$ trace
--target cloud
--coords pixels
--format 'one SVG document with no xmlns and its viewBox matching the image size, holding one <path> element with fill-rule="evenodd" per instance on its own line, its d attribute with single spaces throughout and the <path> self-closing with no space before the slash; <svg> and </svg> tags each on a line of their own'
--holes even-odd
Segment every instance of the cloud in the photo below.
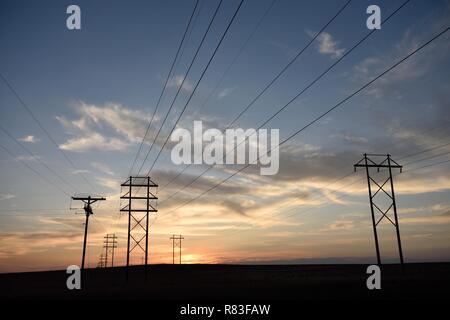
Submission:
<svg viewBox="0 0 450 320">
<path fill-rule="evenodd" d="M 372 56 L 366 57 L 354 67 L 353 80 L 358 83 L 366 83 L 408 54 L 417 49 L 419 45 L 430 39 L 430 35 L 441 30 L 443 26 L 447 24 L 450 7 L 448 4 L 444 11 L 448 12 L 443 14 L 440 12 L 435 15 L 429 16 L 424 20 L 420 21 L 416 26 L 428 24 L 430 28 L 413 27 L 406 30 L 394 48 L 390 50 L 386 50 L 382 56 L 378 53 L 378 57 Z M 384 98 L 386 95 L 394 93 L 397 88 L 397 84 L 407 84 L 414 80 L 425 76 L 442 63 L 446 61 L 450 52 L 450 43 L 448 35 L 422 50 L 421 54 L 418 54 L 399 65 L 377 81 L 364 91 L 366 94 L 379 99 Z"/>
<path fill-rule="evenodd" d="M 330 136 L 333 138 L 338 138 L 346 142 L 348 142 L 356 144 L 364 144 L 368 143 L 368 139 L 364 137 L 358 136 L 348 133 L 341 133 L 339 134 L 335 134 Z"/>
<path fill-rule="evenodd" d="M 0 201 L 5 200 L 9 200 L 15 198 L 15 195 L 11 194 L 0 194 Z"/>
<path fill-rule="evenodd" d="M 21 140 L 19 141 L 30 143 L 36 143 L 40 141 L 40 139 L 35 137 L 36 136 L 31 135 L 27 135 L 18 139 Z"/>
<path fill-rule="evenodd" d="M 79 115 L 79 119 L 69 120 L 62 116 L 55 117 L 65 129 L 68 134 L 74 136 L 60 145 L 60 149 L 80 152 L 84 152 L 92 150 L 111 151 L 126 151 L 133 143 L 140 142 L 146 131 L 151 116 L 138 110 L 133 110 L 116 103 L 110 103 L 100 106 L 89 104 L 82 102 L 76 102 L 75 107 L 76 111 Z M 146 136 L 149 140 L 152 136 L 152 131 Z"/>
<path fill-rule="evenodd" d="M 42 159 L 42 157 L 40 156 L 34 155 L 36 156 L 18 156 L 16 159 L 20 161 L 36 161 Z"/>
<path fill-rule="evenodd" d="M 171 77 L 168 82 L 167 85 L 169 88 L 177 88 L 183 83 L 182 91 L 183 90 L 187 92 L 192 92 L 193 88 L 193 84 L 187 79 L 186 79 L 183 84 L 184 75 L 176 75 L 172 77 Z"/>
<path fill-rule="evenodd" d="M 120 183 L 118 180 L 105 178 L 97 178 L 98 183 L 103 186 L 112 190 L 118 190 L 119 187 L 120 189 Z"/>
<path fill-rule="evenodd" d="M 224 89 L 217 94 L 217 97 L 219 100 L 222 99 L 232 93 L 235 89 L 236 88 L 226 88 Z"/>
<path fill-rule="evenodd" d="M 344 220 L 342 221 L 337 221 L 331 224 L 327 227 L 327 230 L 331 231 L 340 230 L 349 230 L 354 228 L 354 222 L 350 220 Z"/>
<path fill-rule="evenodd" d="M 91 171 L 84 169 L 76 169 L 78 170 L 73 170 L 72 173 L 75 174 L 81 174 L 88 173 Z"/>
<path fill-rule="evenodd" d="M 325 55 L 328 55 L 334 59 L 340 58 L 344 53 L 345 49 L 339 47 L 339 41 L 334 40 L 330 33 L 324 32 L 323 32 L 316 38 L 318 45 L 318 52 Z M 311 31 L 307 31 L 307 33 L 310 37 L 314 37 L 316 33 Z"/>
<path fill-rule="evenodd" d="M 125 151 L 130 144 L 122 140 L 115 138 L 107 138 L 98 133 L 93 132 L 90 135 L 81 137 L 73 138 L 68 140 L 64 143 L 60 145 L 61 150 L 66 150 L 79 152 L 83 152 L 91 150 L 114 151 Z"/>
<path fill-rule="evenodd" d="M 96 162 L 92 162 L 91 165 L 91 166 L 99 171 L 108 175 L 114 175 L 114 173 L 112 169 L 107 165 L 103 163 Z"/>
</svg>

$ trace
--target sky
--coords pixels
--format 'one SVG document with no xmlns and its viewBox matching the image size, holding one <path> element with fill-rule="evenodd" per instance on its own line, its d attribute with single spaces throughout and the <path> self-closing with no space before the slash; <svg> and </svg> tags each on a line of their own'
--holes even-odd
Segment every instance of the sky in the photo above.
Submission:
<svg viewBox="0 0 450 320">
<path fill-rule="evenodd" d="M 0 73 L 6 81 L 0 81 L 0 233 L 0 272 L 61 269 L 81 261 L 84 221 L 80 203 L 72 202 L 70 196 L 89 193 L 106 196 L 107 200 L 96 204 L 89 223 L 87 265 L 96 267 L 106 233 L 118 235 L 117 265 L 125 264 L 127 216 L 119 213 L 121 182 L 126 181 L 196 1 L 191 0 L 147 1 L 46 1 L 0 0 Z M 394 182 L 405 261 L 450 261 L 450 194 L 449 160 L 450 97 L 450 37 L 447 33 L 280 147 L 280 166 L 277 175 L 261 176 L 257 164 L 245 169 L 201 197 L 183 205 L 237 171 L 241 165 L 217 165 L 186 188 L 208 166 L 192 165 L 172 181 L 184 167 L 173 164 L 169 155 L 174 143 L 166 144 L 149 175 L 159 186 L 158 213 L 150 216 L 149 263 L 172 263 L 171 234 L 183 234 L 183 263 L 372 263 L 376 260 L 365 172 L 350 173 L 365 152 L 388 154 L 405 167 L 403 173 L 395 173 Z M 225 129 L 339 10 L 347 1 L 245 0 L 198 86 L 193 90 L 240 1 L 224 0 L 187 77 L 185 74 L 219 1 L 200 0 L 180 53 L 132 174 L 136 174 L 149 148 L 155 142 L 141 173 L 146 175 L 191 94 L 194 93 L 176 127 L 192 130 L 194 121 L 201 120 L 206 128 Z M 450 1 L 412 0 L 397 13 L 263 128 L 279 130 L 283 140 L 449 26 Z M 236 128 L 257 128 L 371 31 L 366 28 L 366 8 L 373 3 L 380 7 L 382 20 L 393 12 L 405 1 L 353 1 L 342 11 L 252 106 L 231 127 Z M 394 227 L 385 219 L 379 225 L 381 253 L 384 262 L 399 261 Z M 76 3 L 81 9 L 81 30 L 66 29 L 67 7 Z M 184 77 L 184 84 L 157 138 L 157 133 Z M 143 254 L 134 252 L 131 264 L 141 264 Z M 387 171 L 373 174 L 382 181 Z M 27 154 L 17 141 L 31 151 Z M 34 120 L 21 101 L 31 110 Z M 378 200 L 386 206 L 386 198 Z"/>
</svg>

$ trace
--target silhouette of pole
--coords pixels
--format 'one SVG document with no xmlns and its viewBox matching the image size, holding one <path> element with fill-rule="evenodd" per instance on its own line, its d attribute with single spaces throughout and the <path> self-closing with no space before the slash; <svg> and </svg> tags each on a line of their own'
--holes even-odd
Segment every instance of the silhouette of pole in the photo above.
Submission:
<svg viewBox="0 0 450 320">
<path fill-rule="evenodd" d="M 390 177 L 391 191 L 392 195 L 392 199 L 394 214 L 395 223 L 397 238 L 399 253 L 401 264 L 403 268 L 404 263 L 402 247 L 400 233 L 398 219 L 396 202 L 394 188 L 392 172 L 391 160 L 391 156 L 388 154 L 389 173 Z"/>
<path fill-rule="evenodd" d="M 91 205 L 96 202 L 99 201 L 103 201 L 107 199 L 103 197 L 93 197 L 89 195 L 88 197 L 72 197 L 72 200 L 81 201 L 84 203 L 84 209 L 86 217 L 85 224 L 84 236 L 83 249 L 82 255 L 81 270 L 84 270 L 85 262 L 86 245 L 87 241 L 88 228 L 89 216 L 93 214 L 92 208 Z"/>
<path fill-rule="evenodd" d="M 85 206 L 85 216 L 86 214 L 85 224 L 84 237 L 83 246 L 82 257 L 81 270 L 84 270 L 85 261 L 86 245 L 87 241 L 88 225 L 90 213 L 90 198 L 89 196 L 88 202 Z"/>
<path fill-rule="evenodd" d="M 372 194 L 371 189 L 370 174 L 368 164 L 367 154 L 364 154 L 365 166 L 367 179 L 369 196 L 370 201 L 371 205 L 370 204 L 372 222 L 376 249 L 377 263 L 379 265 L 381 265 L 381 260 L 380 253 L 379 244 L 376 225 L 375 218 L 374 208 L 372 204 Z"/>
</svg>

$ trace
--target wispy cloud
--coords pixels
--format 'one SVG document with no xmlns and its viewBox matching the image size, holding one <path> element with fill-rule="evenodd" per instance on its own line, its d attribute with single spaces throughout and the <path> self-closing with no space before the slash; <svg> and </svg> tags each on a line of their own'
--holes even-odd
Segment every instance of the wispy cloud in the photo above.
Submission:
<svg viewBox="0 0 450 320">
<path fill-rule="evenodd" d="M 226 88 L 222 90 L 217 94 L 217 98 L 219 99 L 222 99 L 232 93 L 235 89 L 236 88 Z"/>
<path fill-rule="evenodd" d="M 332 35 L 326 32 L 322 32 L 317 38 L 316 40 L 317 42 L 318 52 L 322 54 L 327 55 L 334 59 L 340 58 L 344 53 L 345 52 L 345 48 L 340 47 L 340 42 L 333 39 Z M 311 31 L 307 31 L 308 36 L 314 37 L 316 33 Z"/>
<path fill-rule="evenodd" d="M 36 136 L 31 135 L 27 135 L 18 139 L 21 140 L 19 141 L 30 143 L 36 143 L 40 141 L 40 139 L 35 137 Z"/>
<path fill-rule="evenodd" d="M 38 159 L 42 159 L 42 157 L 40 156 L 34 155 L 36 156 L 28 156 L 20 155 L 22 156 L 18 156 L 16 159 L 20 161 L 37 161 Z"/>
<path fill-rule="evenodd" d="M 105 151 L 124 151 L 129 147 L 129 143 L 119 139 L 115 138 L 109 138 L 105 137 L 98 133 L 94 132 L 89 135 L 81 137 L 73 138 L 68 140 L 64 143 L 60 145 L 60 149 L 79 152 L 83 152 L 97 149 Z"/>
<path fill-rule="evenodd" d="M 332 138 L 336 138 L 344 140 L 346 142 L 348 142 L 356 144 L 364 144 L 368 143 L 368 139 L 364 137 L 355 135 L 348 133 L 341 133 L 339 134 L 335 134 L 331 135 Z"/>
<path fill-rule="evenodd" d="M 183 84 L 184 75 L 176 75 L 169 79 L 167 86 L 170 88 L 177 88 L 183 83 L 182 91 L 183 90 L 187 92 L 192 92 L 193 88 L 193 84 L 187 79 L 186 79 Z"/>
<path fill-rule="evenodd" d="M 396 88 L 398 83 L 407 83 L 420 78 L 429 73 L 438 66 L 441 62 L 446 60 L 450 51 L 450 42 L 445 40 L 434 43 L 425 49 L 423 53 L 414 57 L 414 59 L 410 59 L 398 66 L 365 91 L 370 96 L 381 99 L 388 93 L 392 93 Z M 434 26 L 425 30 L 409 28 L 404 32 L 402 37 L 395 46 L 391 50 L 387 50 L 382 56 L 370 56 L 365 58 L 354 67 L 353 80 L 359 83 L 364 83 L 372 79 L 402 57 L 411 52 L 417 49 L 419 45 L 428 39 L 430 32 L 435 32 L 441 28 L 442 19 L 437 19 Z"/>
<path fill-rule="evenodd" d="M 100 106 L 78 102 L 75 107 L 80 116 L 77 120 L 69 120 L 62 116 L 55 117 L 63 126 L 68 134 L 75 136 L 60 145 L 60 149 L 79 152 L 83 152 L 91 150 L 112 151 L 125 151 L 132 144 L 140 141 L 146 130 L 150 116 L 138 110 L 133 110 L 125 107 L 119 104 L 111 103 Z"/>
<path fill-rule="evenodd" d="M 15 198 L 15 195 L 11 194 L 7 193 L 9 194 L 0 194 L 0 201 L 7 200 L 9 200 Z"/>
<path fill-rule="evenodd" d="M 108 175 L 114 175 L 114 173 L 112 169 L 107 165 L 103 163 L 96 162 L 92 162 L 91 165 L 91 166 L 99 171 Z"/>
</svg>

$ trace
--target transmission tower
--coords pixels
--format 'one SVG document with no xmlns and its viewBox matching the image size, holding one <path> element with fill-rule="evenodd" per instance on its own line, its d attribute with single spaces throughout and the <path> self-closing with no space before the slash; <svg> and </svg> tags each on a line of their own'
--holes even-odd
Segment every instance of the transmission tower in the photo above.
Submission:
<svg viewBox="0 0 450 320">
<path fill-rule="evenodd" d="M 179 247 L 179 263 L 180 265 L 182 260 L 181 258 L 182 256 L 181 252 L 182 244 L 182 240 L 185 238 L 181 236 L 183 235 L 173 235 L 170 239 L 172 240 L 173 250 L 173 264 L 175 264 L 175 248 L 178 247 Z"/>
<path fill-rule="evenodd" d="M 114 265 L 114 260 L 115 248 L 117 248 L 117 236 L 114 234 L 107 234 L 104 238 L 104 244 L 103 248 L 105 249 L 105 253 L 106 261 L 108 261 L 108 254 L 111 254 L 111 267 L 115 266 Z M 105 267 L 107 267 L 107 263 L 106 262 Z"/>
<path fill-rule="evenodd" d="M 395 227 L 397 239 L 400 261 L 402 268 L 404 263 L 397 212 L 396 199 L 395 199 L 393 175 L 392 174 L 393 169 L 399 169 L 402 173 L 402 166 L 393 160 L 389 154 L 364 154 L 364 157 L 353 166 L 355 171 L 360 167 L 365 168 L 367 177 L 369 198 L 374 235 L 377 259 L 378 265 L 381 265 L 381 261 L 377 228 L 380 222 L 386 219 Z M 380 209 L 380 205 L 375 203 L 375 197 L 382 192 L 387 196 L 387 209 L 384 210 Z M 387 178 L 383 178 L 381 183 L 376 181 L 373 177 L 373 170 L 376 169 L 378 173 L 383 168 L 387 169 Z M 393 219 L 388 216 L 389 211 L 393 212 Z M 375 192 L 371 189 L 374 188 Z M 378 215 L 375 214 L 376 211 Z"/>
<path fill-rule="evenodd" d="M 80 196 L 76 196 L 72 197 L 72 200 L 78 201 L 82 201 L 84 204 L 84 209 L 86 217 L 85 223 L 84 238 L 83 246 L 82 259 L 81 270 L 84 270 L 85 259 L 86 247 L 88 228 L 88 226 L 89 216 L 93 214 L 92 208 L 91 205 L 96 202 L 99 201 L 103 201 L 107 199 L 104 197 L 100 197 L 90 196 L 90 195 L 86 197 Z"/>
<path fill-rule="evenodd" d="M 127 247 L 126 274 L 128 279 L 130 260 L 130 255 L 135 249 L 140 250 L 144 253 L 145 274 L 147 275 L 148 257 L 148 240 L 149 218 L 149 214 L 153 212 L 157 212 L 156 204 L 157 198 L 156 194 L 158 185 L 151 180 L 150 177 L 145 176 L 143 177 L 134 177 L 130 176 L 125 182 L 121 184 L 121 200 L 126 200 L 127 204 L 120 208 L 120 212 L 128 212 L 128 230 Z"/>
</svg>

